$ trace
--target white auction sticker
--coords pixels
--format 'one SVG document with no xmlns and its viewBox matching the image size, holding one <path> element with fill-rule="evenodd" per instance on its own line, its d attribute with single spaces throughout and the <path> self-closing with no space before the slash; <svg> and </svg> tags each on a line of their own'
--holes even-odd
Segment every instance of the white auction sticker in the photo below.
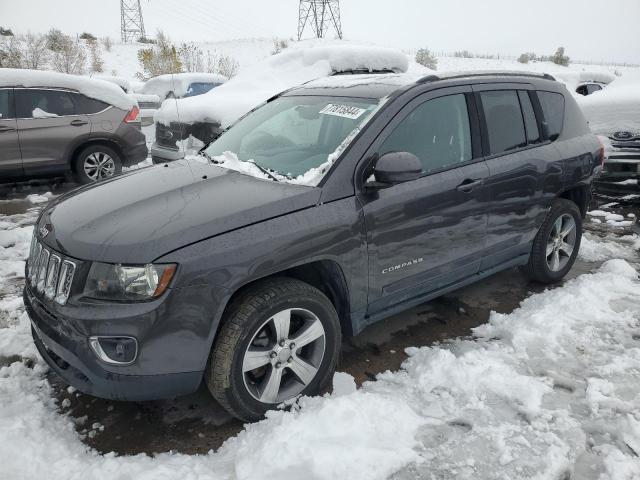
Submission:
<svg viewBox="0 0 640 480">
<path fill-rule="evenodd" d="M 358 107 L 346 105 L 332 104 L 327 104 L 319 113 L 321 114 L 337 116 L 346 118 L 355 119 L 359 118 L 366 110 Z"/>
</svg>

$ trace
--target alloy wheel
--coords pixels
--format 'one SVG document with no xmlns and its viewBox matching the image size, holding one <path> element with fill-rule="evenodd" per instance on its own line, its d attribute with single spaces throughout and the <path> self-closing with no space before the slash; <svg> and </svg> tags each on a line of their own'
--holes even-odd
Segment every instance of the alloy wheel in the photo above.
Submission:
<svg viewBox="0 0 640 480">
<path fill-rule="evenodd" d="M 557 218 L 552 227 L 547 240 L 546 255 L 547 265 L 551 271 L 556 272 L 562 270 L 567 264 L 572 256 L 576 241 L 577 236 L 575 219 L 570 214 L 563 214 Z"/>
<path fill-rule="evenodd" d="M 253 398 L 263 403 L 274 404 L 293 398 L 302 392 L 315 378 L 323 360 L 325 351 L 325 329 L 319 318 L 309 310 L 297 308 L 280 311 L 265 321 L 255 334 L 244 353 L 242 368 L 245 386 Z"/>
<path fill-rule="evenodd" d="M 103 152 L 95 152 L 90 154 L 85 158 L 83 166 L 86 176 L 92 180 L 97 181 L 112 177 L 115 172 L 115 162 L 111 156 Z"/>
</svg>

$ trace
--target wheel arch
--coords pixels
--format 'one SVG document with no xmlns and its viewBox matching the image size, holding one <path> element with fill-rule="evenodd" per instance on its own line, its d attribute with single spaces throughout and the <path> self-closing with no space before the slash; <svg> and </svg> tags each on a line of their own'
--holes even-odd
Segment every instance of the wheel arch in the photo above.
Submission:
<svg viewBox="0 0 640 480">
<path fill-rule="evenodd" d="M 279 277 L 292 278 L 302 281 L 318 289 L 330 300 L 337 312 L 343 335 L 353 335 L 353 326 L 351 322 L 351 312 L 349 291 L 345 275 L 339 263 L 333 260 L 323 259 L 298 265 L 251 280 L 235 289 L 228 299 L 223 310 L 222 317 L 237 298 L 253 286 L 266 280 Z M 219 320 L 214 338 L 218 335 L 223 322 Z"/>
<path fill-rule="evenodd" d="M 587 184 L 580 184 L 564 190 L 559 194 L 557 198 L 562 198 L 571 201 L 577 205 L 580 211 L 583 219 L 586 215 L 591 196 L 591 186 Z"/>
<path fill-rule="evenodd" d="M 69 156 L 69 162 L 70 168 L 75 174 L 75 161 L 82 150 L 88 147 L 96 145 L 100 145 L 108 147 L 114 150 L 120 157 L 121 161 L 124 159 L 124 155 L 122 149 L 116 141 L 108 139 L 100 138 L 98 139 L 90 139 L 79 144 L 74 147 L 71 152 Z"/>
</svg>

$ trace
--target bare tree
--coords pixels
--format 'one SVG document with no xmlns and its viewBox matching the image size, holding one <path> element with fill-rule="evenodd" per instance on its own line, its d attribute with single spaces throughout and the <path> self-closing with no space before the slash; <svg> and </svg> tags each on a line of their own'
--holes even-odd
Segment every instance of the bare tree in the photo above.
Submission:
<svg viewBox="0 0 640 480">
<path fill-rule="evenodd" d="M 86 55 L 83 46 L 77 41 L 66 35 L 64 35 L 57 40 L 56 50 L 53 52 L 52 65 L 53 69 L 60 72 L 74 74 L 83 74 L 85 69 Z"/>
<path fill-rule="evenodd" d="M 87 44 L 89 49 L 91 69 L 92 72 L 100 73 L 104 71 L 104 63 L 101 52 L 99 44 L 96 40 L 91 40 L 87 42 Z"/>
<path fill-rule="evenodd" d="M 25 68 L 32 69 L 42 69 L 46 68 L 50 57 L 50 52 L 47 48 L 47 39 L 45 35 L 28 33 L 24 38 L 23 55 L 24 59 L 23 63 Z"/>
<path fill-rule="evenodd" d="M 187 72 L 201 72 L 204 70 L 203 57 L 203 52 L 195 43 L 191 42 L 189 43 L 182 43 L 178 50 L 178 54 L 184 70 Z"/>
<path fill-rule="evenodd" d="M 231 78 L 236 75 L 239 67 L 239 63 L 231 56 L 221 56 L 218 60 L 217 69 L 217 73 L 218 73 L 228 78 Z"/>
<path fill-rule="evenodd" d="M 101 40 L 104 47 L 107 52 L 110 52 L 113 44 L 111 38 L 108 36 L 104 37 Z"/>
<path fill-rule="evenodd" d="M 2 35 L 0 38 L 0 67 L 9 68 L 23 68 L 23 55 L 20 40 L 12 35 Z"/>
</svg>

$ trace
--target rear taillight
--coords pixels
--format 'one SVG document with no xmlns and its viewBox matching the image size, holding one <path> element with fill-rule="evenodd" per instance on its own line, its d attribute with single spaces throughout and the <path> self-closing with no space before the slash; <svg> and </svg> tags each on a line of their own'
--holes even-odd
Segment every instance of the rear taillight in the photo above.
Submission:
<svg viewBox="0 0 640 480">
<path fill-rule="evenodd" d="M 603 143 L 600 139 L 598 139 L 600 144 L 599 154 L 600 156 L 600 164 L 602 169 L 604 170 L 605 156 L 605 147 Z"/>
<path fill-rule="evenodd" d="M 140 111 L 138 107 L 139 106 L 134 106 L 124 119 L 124 122 L 129 123 L 137 121 L 138 116 Z"/>
</svg>

